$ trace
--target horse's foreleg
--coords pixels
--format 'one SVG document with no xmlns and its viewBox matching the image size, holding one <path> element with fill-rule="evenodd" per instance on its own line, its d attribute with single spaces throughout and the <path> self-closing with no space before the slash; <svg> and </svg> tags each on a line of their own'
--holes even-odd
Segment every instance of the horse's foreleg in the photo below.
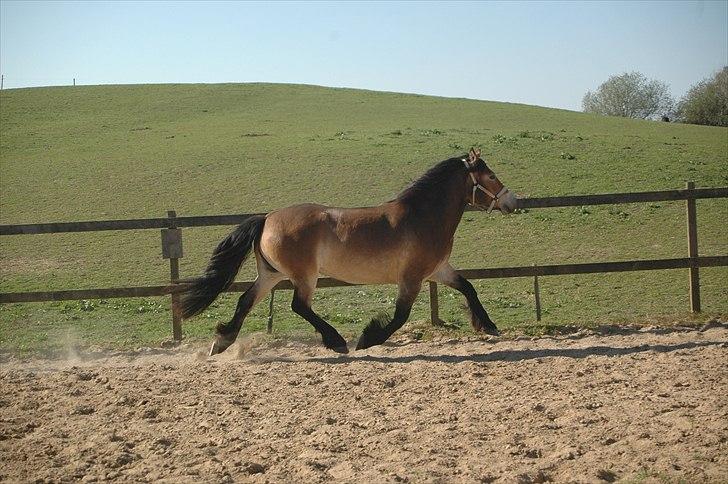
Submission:
<svg viewBox="0 0 728 484">
<path fill-rule="evenodd" d="M 388 338 L 406 322 L 409 317 L 412 306 L 421 286 L 421 281 L 416 284 L 400 285 L 394 316 L 390 319 L 385 315 L 380 315 L 372 319 L 368 326 L 364 329 L 356 347 L 357 350 L 364 349 L 384 343 Z"/>
<path fill-rule="evenodd" d="M 240 296 L 235 312 L 231 320 L 227 323 L 221 323 L 217 325 L 215 339 L 211 347 L 209 355 L 211 356 L 223 352 L 234 343 L 242 326 L 244 319 L 258 302 L 263 299 L 278 282 L 284 278 L 279 273 L 265 272 L 259 272 L 259 275 L 253 285 Z"/>
<path fill-rule="evenodd" d="M 499 331 L 488 315 L 487 312 L 479 300 L 477 293 L 471 283 L 466 279 L 458 274 L 449 264 L 446 264 L 430 277 L 432 281 L 441 283 L 462 293 L 466 298 L 471 315 L 471 324 L 476 331 L 482 331 L 492 335 L 499 335 Z"/>
<path fill-rule="evenodd" d="M 339 353 L 348 353 L 347 341 L 328 323 L 312 310 L 311 305 L 311 301 L 315 284 L 294 282 L 294 294 L 291 306 L 292 310 L 311 324 L 322 337 L 322 341 L 325 347 Z"/>
</svg>

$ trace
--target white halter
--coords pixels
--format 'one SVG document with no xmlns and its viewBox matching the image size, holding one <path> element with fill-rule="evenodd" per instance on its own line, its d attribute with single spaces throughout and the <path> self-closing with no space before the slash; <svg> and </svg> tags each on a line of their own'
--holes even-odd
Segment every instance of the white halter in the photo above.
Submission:
<svg viewBox="0 0 728 484">
<path fill-rule="evenodd" d="M 475 198 L 476 190 L 480 190 L 492 198 L 492 200 L 485 212 L 489 213 L 492 211 L 499 199 L 509 191 L 505 186 L 495 195 L 486 188 L 478 183 L 472 171 L 471 172 L 472 167 L 470 163 L 464 158 L 462 160 L 474 184 L 473 186 L 471 200 L 469 204 L 476 207 Z"/>
</svg>

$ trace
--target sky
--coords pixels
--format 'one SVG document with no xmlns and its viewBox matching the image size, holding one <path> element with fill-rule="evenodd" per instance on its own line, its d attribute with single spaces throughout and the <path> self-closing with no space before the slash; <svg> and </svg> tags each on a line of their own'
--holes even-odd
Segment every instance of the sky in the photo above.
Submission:
<svg viewBox="0 0 728 484">
<path fill-rule="evenodd" d="M 634 71 L 667 83 L 676 99 L 682 96 L 691 86 L 728 64 L 728 1 L 616 2 L 129 2 L 0 1 L 0 70 L 5 88 L 72 84 L 74 77 L 79 85 L 110 84 L 261 82 L 310 84 L 511 102 L 580 110 L 583 96 L 613 75 Z"/>
</svg>

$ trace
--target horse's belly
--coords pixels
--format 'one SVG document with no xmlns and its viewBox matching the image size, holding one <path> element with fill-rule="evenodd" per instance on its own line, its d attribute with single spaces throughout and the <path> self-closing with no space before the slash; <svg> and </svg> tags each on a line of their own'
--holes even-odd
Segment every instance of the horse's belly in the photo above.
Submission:
<svg viewBox="0 0 728 484">
<path fill-rule="evenodd" d="M 399 277 L 399 258 L 391 254 L 379 254 L 375 256 L 368 256 L 353 254 L 330 254 L 323 254 L 319 261 L 319 272 L 323 275 L 353 284 L 394 284 L 398 282 Z"/>
</svg>

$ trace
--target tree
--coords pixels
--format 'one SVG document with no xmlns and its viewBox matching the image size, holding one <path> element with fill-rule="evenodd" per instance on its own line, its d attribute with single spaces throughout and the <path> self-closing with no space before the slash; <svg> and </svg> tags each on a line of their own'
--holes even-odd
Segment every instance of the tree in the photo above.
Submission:
<svg viewBox="0 0 728 484">
<path fill-rule="evenodd" d="M 707 78 L 692 87 L 682 99 L 677 108 L 678 119 L 682 122 L 696 124 L 718 126 L 728 126 L 728 66 L 714 74 L 711 78 Z"/>
<path fill-rule="evenodd" d="M 596 92 L 587 92 L 583 99 L 583 108 L 584 112 L 643 119 L 659 117 L 670 112 L 674 104 L 667 85 L 657 80 L 650 80 L 637 71 L 612 77 L 599 86 Z"/>
</svg>

